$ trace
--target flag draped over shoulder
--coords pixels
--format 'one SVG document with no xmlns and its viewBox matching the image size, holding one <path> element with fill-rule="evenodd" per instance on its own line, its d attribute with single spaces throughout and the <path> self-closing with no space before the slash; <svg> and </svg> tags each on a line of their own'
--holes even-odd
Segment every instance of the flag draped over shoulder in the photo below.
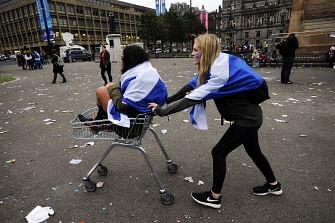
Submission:
<svg viewBox="0 0 335 223">
<path fill-rule="evenodd" d="M 160 77 L 156 69 L 152 67 L 151 63 L 148 61 L 131 68 L 122 75 L 120 80 L 121 86 L 122 102 L 135 109 L 140 113 L 150 112 L 152 110 L 148 109 L 148 102 L 154 102 L 160 105 L 160 106 L 164 105 L 167 97 L 167 90 L 165 84 Z M 130 124 L 128 116 L 119 112 L 111 99 L 108 104 L 108 119 L 114 124 L 129 128 Z"/>
<path fill-rule="evenodd" d="M 263 84 L 264 80 L 261 76 L 241 59 L 235 56 L 223 53 L 221 53 L 211 66 L 206 82 L 199 86 L 198 81 L 198 75 L 193 78 L 189 83 L 194 89 L 191 93 L 186 96 L 188 99 L 205 101 L 202 104 L 194 105 L 190 113 L 190 118 L 193 126 L 199 129 L 205 130 L 208 129 L 205 107 L 204 103 L 207 100 L 218 98 L 246 91 L 255 89 Z"/>
</svg>

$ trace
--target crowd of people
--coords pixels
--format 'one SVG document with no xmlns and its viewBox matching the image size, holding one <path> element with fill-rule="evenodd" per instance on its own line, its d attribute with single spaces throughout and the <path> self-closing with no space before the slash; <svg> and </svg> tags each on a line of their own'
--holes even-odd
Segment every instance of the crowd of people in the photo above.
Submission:
<svg viewBox="0 0 335 223">
<path fill-rule="evenodd" d="M 43 68 L 44 58 L 41 56 L 42 55 L 35 50 L 34 51 L 21 54 L 17 54 L 17 57 L 16 55 L 18 66 L 22 67 L 23 70 L 30 70 L 41 69 Z"/>
</svg>

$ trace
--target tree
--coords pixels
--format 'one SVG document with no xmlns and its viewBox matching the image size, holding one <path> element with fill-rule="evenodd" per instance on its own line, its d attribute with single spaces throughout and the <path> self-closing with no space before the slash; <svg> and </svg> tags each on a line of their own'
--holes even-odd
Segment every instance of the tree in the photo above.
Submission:
<svg viewBox="0 0 335 223">
<path fill-rule="evenodd" d="M 206 32 L 206 28 L 202 25 L 200 19 L 196 14 L 189 12 L 188 12 L 184 14 L 184 20 L 186 21 L 187 29 L 189 34 L 201 34 Z"/>
<path fill-rule="evenodd" d="M 157 38 L 156 31 L 158 26 L 157 23 L 157 18 L 155 14 L 150 12 L 146 12 L 141 16 L 140 20 L 141 24 L 141 29 L 140 27 L 139 34 L 140 38 L 144 41 L 145 44 L 150 45 L 154 43 L 156 43 Z"/>
<path fill-rule="evenodd" d="M 190 35 L 198 34 L 206 32 L 205 27 L 201 23 L 199 17 L 193 13 L 188 12 L 183 15 L 185 16 L 179 16 L 174 12 L 168 12 L 164 15 L 158 16 L 151 12 L 146 12 L 140 17 L 141 27 L 139 30 L 139 35 L 143 40 L 146 45 L 154 45 L 156 49 L 156 42 L 160 39 L 161 48 L 164 49 L 164 43 L 168 41 L 169 45 L 170 52 L 172 51 L 172 42 L 180 43 L 184 43 L 188 40 Z"/>
<path fill-rule="evenodd" d="M 185 22 L 181 16 L 179 16 L 174 12 L 169 12 L 164 15 L 166 15 L 165 20 L 167 24 L 167 39 L 169 42 L 169 47 L 170 53 L 172 50 L 172 43 L 175 42 L 183 42 L 187 40 L 186 36 L 187 36 L 186 26 Z"/>
</svg>

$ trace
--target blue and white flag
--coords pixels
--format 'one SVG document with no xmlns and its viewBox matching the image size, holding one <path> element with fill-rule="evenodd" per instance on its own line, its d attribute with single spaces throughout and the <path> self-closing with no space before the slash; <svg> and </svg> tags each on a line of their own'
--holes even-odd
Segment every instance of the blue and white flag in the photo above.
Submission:
<svg viewBox="0 0 335 223">
<path fill-rule="evenodd" d="M 121 85 L 122 103 L 126 104 L 131 107 L 135 109 L 140 113 L 150 112 L 151 111 L 148 107 L 148 103 L 153 102 L 157 103 L 161 106 L 164 105 L 167 97 L 167 91 L 165 83 L 162 80 L 156 69 L 153 67 L 149 61 L 147 61 L 132 68 L 127 71 L 122 75 L 120 79 Z M 126 127 L 130 128 L 130 122 L 128 116 L 119 112 L 116 107 L 110 99 L 108 105 L 108 119 L 113 123 L 120 126 Z"/>
<path fill-rule="evenodd" d="M 189 94 L 185 98 L 204 101 L 204 102 L 196 105 L 191 109 L 190 118 L 193 126 L 199 129 L 208 129 L 207 121 L 206 114 L 204 103 L 207 100 L 218 98 L 242 92 L 255 89 L 263 84 L 264 80 L 261 76 L 241 59 L 235 56 L 223 53 L 221 53 L 211 66 L 207 79 L 204 84 L 199 86 L 199 75 L 195 76 L 188 84 L 195 89 Z"/>
</svg>

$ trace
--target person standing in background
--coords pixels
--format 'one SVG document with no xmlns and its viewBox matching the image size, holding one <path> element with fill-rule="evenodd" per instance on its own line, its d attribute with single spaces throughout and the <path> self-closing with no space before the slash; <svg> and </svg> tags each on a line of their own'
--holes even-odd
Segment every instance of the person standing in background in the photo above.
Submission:
<svg viewBox="0 0 335 223">
<path fill-rule="evenodd" d="M 112 82 L 111 70 L 110 53 L 106 50 L 106 46 L 104 44 L 102 47 L 102 50 L 100 54 L 100 62 L 101 76 L 105 83 L 105 86 L 108 83 L 106 78 L 105 73 L 107 70 L 108 77 L 110 82 Z"/>
<path fill-rule="evenodd" d="M 295 58 L 295 51 L 298 49 L 299 45 L 297 38 L 296 38 L 294 33 L 290 33 L 281 43 L 276 46 L 282 56 L 282 60 L 281 79 L 281 83 L 286 84 L 292 84 L 292 81 L 290 80 L 291 70 L 292 70 Z"/>
<path fill-rule="evenodd" d="M 328 59 L 329 65 L 330 67 L 335 69 L 335 64 L 334 66 L 335 58 L 335 46 L 331 46 L 328 52 Z"/>
</svg>

